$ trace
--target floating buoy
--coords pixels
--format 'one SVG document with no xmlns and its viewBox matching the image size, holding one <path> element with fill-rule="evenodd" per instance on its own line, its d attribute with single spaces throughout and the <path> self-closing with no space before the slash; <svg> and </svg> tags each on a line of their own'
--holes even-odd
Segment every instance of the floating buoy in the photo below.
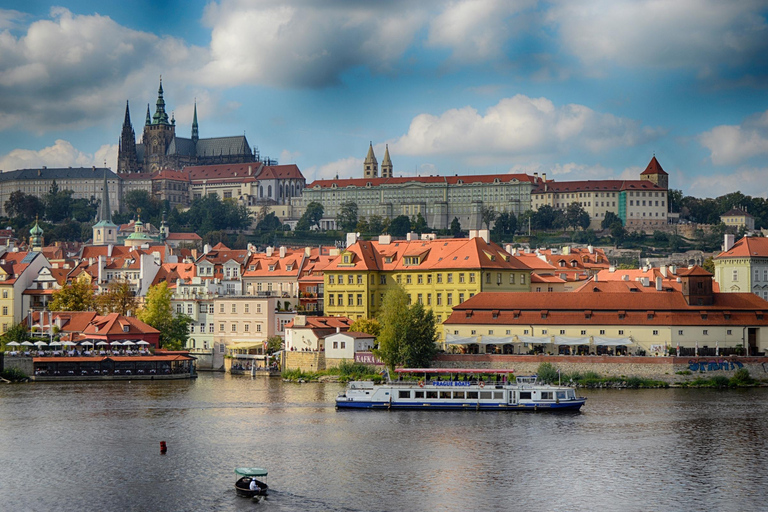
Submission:
<svg viewBox="0 0 768 512">
<path fill-rule="evenodd" d="M 165 454 L 167 451 L 167 446 L 165 441 L 161 441 L 160 444 L 160 450 L 161 454 Z"/>
</svg>

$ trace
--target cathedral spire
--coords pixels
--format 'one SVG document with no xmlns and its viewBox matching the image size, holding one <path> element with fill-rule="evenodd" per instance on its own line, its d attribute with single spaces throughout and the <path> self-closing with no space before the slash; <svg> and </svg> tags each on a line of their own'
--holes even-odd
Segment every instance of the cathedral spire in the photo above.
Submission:
<svg viewBox="0 0 768 512">
<path fill-rule="evenodd" d="M 385 154 L 381 166 L 381 174 L 382 178 L 389 178 L 393 177 L 393 165 L 391 161 L 390 156 L 388 149 L 388 144 L 386 145 Z"/>
<path fill-rule="evenodd" d="M 194 107 L 194 111 L 192 127 L 192 135 L 191 137 L 193 142 L 196 143 L 199 139 L 198 121 L 197 118 L 196 100 L 195 99 Z"/>
<path fill-rule="evenodd" d="M 152 124 L 158 125 L 156 124 L 168 125 L 169 123 L 167 114 L 165 110 L 165 102 L 163 96 L 162 78 L 161 76 L 158 92 L 158 97 L 156 103 L 156 110 L 153 116 L 152 120 Z"/>
<path fill-rule="evenodd" d="M 120 138 L 118 152 L 118 173 L 125 173 L 136 172 L 138 169 L 138 164 L 136 148 L 136 139 L 134 130 L 131 123 L 129 107 L 129 102 L 126 100 L 126 107 L 124 121 Z"/>
<path fill-rule="evenodd" d="M 110 223 L 112 222 L 110 206 L 109 199 L 107 179 L 107 171 L 105 168 L 104 173 L 104 180 L 103 185 L 102 198 L 99 210 L 99 221 L 106 221 Z"/>
<path fill-rule="evenodd" d="M 151 125 L 151 121 L 150 106 L 148 102 L 147 107 L 147 108 L 145 124 L 147 126 Z"/>
<path fill-rule="evenodd" d="M 129 109 L 129 102 L 127 99 L 126 104 L 125 116 L 124 118 L 123 128 L 124 130 L 126 126 L 131 126 L 130 114 Z"/>
</svg>

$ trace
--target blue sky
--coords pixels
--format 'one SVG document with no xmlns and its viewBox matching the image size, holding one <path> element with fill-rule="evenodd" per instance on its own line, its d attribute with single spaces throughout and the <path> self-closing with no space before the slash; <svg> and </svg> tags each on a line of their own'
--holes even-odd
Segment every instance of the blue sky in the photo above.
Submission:
<svg viewBox="0 0 768 512">
<path fill-rule="evenodd" d="M 154 105 L 159 78 L 162 74 L 167 108 L 175 113 L 178 135 L 189 137 L 193 104 L 197 100 L 201 138 L 245 133 L 251 145 L 282 163 L 296 163 L 308 179 L 359 177 L 370 140 L 380 161 L 388 143 L 396 175 L 543 172 L 555 180 L 637 178 L 654 153 L 670 176 L 670 185 L 691 195 L 712 197 L 736 190 L 768 198 L 768 1 L 662 0 L 601 0 L 537 2 L 533 0 L 384 0 L 373 2 L 346 0 L 245 0 L 138 2 L 71 1 L 64 4 L 5 0 L 0 8 L 0 169 L 104 165 L 116 169 L 117 146 L 126 100 L 130 101 L 133 126 L 140 135 L 147 103 Z"/>
</svg>

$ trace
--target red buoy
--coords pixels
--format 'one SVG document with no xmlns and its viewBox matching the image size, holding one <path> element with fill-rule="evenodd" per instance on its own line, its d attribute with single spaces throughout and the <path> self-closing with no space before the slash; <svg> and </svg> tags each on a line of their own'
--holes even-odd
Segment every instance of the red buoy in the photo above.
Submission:
<svg viewBox="0 0 768 512">
<path fill-rule="evenodd" d="M 161 454 L 165 454 L 167 451 L 166 441 L 161 441 L 160 444 L 160 450 Z"/>
</svg>

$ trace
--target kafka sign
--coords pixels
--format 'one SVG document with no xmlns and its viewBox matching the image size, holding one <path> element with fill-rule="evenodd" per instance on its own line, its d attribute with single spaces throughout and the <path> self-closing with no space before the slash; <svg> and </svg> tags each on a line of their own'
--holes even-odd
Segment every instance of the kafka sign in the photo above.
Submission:
<svg viewBox="0 0 768 512">
<path fill-rule="evenodd" d="M 383 367 L 384 363 L 370 352 L 356 352 L 354 359 L 356 363 L 360 363 L 368 365 L 379 365 Z"/>
</svg>

